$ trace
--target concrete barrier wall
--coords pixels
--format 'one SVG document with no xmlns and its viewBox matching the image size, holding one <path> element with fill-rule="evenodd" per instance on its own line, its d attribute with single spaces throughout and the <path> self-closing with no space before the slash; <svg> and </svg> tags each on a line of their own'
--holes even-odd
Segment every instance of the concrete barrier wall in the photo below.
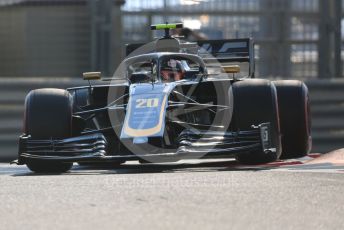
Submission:
<svg viewBox="0 0 344 230">
<path fill-rule="evenodd" d="M 21 133 L 22 127 L 23 107 L 26 94 L 32 89 L 49 87 L 54 88 L 65 88 L 74 86 L 85 85 L 85 81 L 69 78 L 0 78 L 0 161 L 6 161 L 17 158 L 17 145 L 18 137 Z M 340 80 L 311 80 L 306 82 L 310 92 L 312 116 L 313 146 L 312 152 L 319 152 L 324 153 L 344 146 L 344 81 Z"/>
</svg>

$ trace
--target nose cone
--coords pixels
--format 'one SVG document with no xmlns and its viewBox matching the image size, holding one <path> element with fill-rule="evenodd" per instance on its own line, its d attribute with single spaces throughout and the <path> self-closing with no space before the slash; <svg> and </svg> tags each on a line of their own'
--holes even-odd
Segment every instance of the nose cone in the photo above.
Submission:
<svg viewBox="0 0 344 230">
<path fill-rule="evenodd" d="M 165 126 L 165 118 L 166 110 L 168 102 L 168 97 L 174 86 L 167 84 L 157 84 L 153 85 L 147 84 L 140 84 L 136 85 L 131 85 L 130 92 L 130 97 L 128 103 L 125 119 L 121 134 L 121 139 L 134 138 L 134 143 L 144 143 L 148 141 L 147 137 L 163 137 Z"/>
</svg>

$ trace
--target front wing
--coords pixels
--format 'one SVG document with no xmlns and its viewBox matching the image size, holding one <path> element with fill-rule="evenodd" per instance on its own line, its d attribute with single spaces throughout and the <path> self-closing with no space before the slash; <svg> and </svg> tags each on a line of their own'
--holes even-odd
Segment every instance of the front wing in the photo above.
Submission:
<svg viewBox="0 0 344 230">
<path fill-rule="evenodd" d="M 102 133 L 100 133 L 59 140 L 36 140 L 26 135 L 21 135 L 19 142 L 19 155 L 17 164 L 24 164 L 28 160 L 37 159 L 49 161 L 70 162 L 106 162 L 117 161 L 138 160 L 142 158 L 152 160 L 163 157 L 171 157 L 176 159 L 195 158 L 209 158 L 233 156 L 250 151 L 251 152 L 255 151 L 268 153 L 276 150 L 271 141 L 270 123 L 265 123 L 257 126 L 252 126 L 252 129 L 246 131 L 228 132 L 224 133 L 214 132 L 196 132 L 188 131 L 182 132 L 178 139 L 179 145 L 178 149 L 173 152 L 169 152 L 140 155 L 130 154 L 131 155 L 112 154 L 106 152 L 108 142 Z"/>
</svg>

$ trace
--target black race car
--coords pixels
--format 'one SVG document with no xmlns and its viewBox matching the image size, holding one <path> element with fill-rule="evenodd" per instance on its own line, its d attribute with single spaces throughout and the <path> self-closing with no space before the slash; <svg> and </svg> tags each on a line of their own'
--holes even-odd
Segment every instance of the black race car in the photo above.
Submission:
<svg viewBox="0 0 344 230">
<path fill-rule="evenodd" d="M 252 39 L 212 40 L 189 43 L 170 35 L 170 29 L 181 28 L 182 24 L 158 24 L 151 28 L 165 30 L 165 36 L 141 48 L 143 44 L 132 44 L 127 46 L 128 57 L 124 60 L 112 78 L 103 79 L 106 83 L 66 89 L 37 89 L 30 92 L 25 99 L 24 132 L 19 141 L 19 155 L 16 163 L 20 165 L 25 164 L 34 172 L 64 172 L 69 170 L 74 162 L 81 164 L 104 164 L 117 165 L 130 160 L 138 160 L 143 163 L 150 162 L 167 162 L 190 158 L 234 157 L 243 164 L 256 164 L 269 162 L 284 158 L 300 157 L 306 155 L 311 148 L 310 121 L 308 90 L 304 83 L 295 80 L 275 81 L 254 78 L 254 48 Z M 84 73 L 84 80 L 100 80 L 100 72 Z"/>
</svg>

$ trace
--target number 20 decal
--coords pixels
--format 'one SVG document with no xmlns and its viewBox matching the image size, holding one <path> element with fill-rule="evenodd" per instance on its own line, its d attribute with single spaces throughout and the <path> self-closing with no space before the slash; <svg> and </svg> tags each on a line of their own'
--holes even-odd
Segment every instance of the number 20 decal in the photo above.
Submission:
<svg viewBox="0 0 344 230">
<path fill-rule="evenodd" d="M 158 105 L 159 99 L 157 98 L 151 98 L 149 99 L 137 99 L 136 102 L 136 108 L 151 108 L 158 107 Z"/>
</svg>

